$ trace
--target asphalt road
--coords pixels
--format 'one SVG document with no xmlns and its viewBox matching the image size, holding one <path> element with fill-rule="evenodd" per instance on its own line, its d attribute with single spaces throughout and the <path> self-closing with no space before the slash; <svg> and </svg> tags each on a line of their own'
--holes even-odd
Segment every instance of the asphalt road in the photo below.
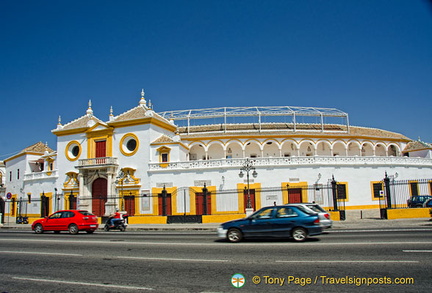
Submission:
<svg viewBox="0 0 432 293">
<path fill-rule="evenodd" d="M 318 292 L 346 292 L 355 290 L 362 292 L 429 292 L 432 287 L 432 228 L 417 229 L 389 229 L 367 231 L 335 230 L 299 244 L 289 240 L 256 240 L 233 244 L 217 239 L 216 234 L 205 231 L 168 232 L 102 232 L 91 234 L 81 233 L 77 235 L 45 233 L 40 235 L 25 231 L 0 230 L 0 292 L 199 292 Z M 239 289 L 234 286 L 244 285 Z"/>
</svg>

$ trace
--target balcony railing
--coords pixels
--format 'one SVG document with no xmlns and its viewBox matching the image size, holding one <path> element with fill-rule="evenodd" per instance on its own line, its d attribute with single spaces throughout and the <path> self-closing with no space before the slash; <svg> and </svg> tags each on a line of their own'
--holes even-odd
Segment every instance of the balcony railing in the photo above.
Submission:
<svg viewBox="0 0 432 293">
<path fill-rule="evenodd" d="M 114 165 L 118 165 L 117 158 L 115 157 L 97 157 L 99 158 L 81 159 L 78 162 L 78 168 L 95 167 L 105 166 Z"/>
<path fill-rule="evenodd" d="M 58 170 L 53 170 L 49 171 L 33 172 L 24 174 L 24 181 L 33 180 L 50 179 L 58 177 Z"/>
<path fill-rule="evenodd" d="M 261 158 L 249 158 L 253 162 L 254 166 L 259 166 L 266 167 L 270 166 L 311 165 L 331 165 L 335 166 L 340 165 L 351 165 L 355 166 L 376 165 L 383 165 L 428 166 L 432 166 L 432 159 L 426 158 L 398 157 L 391 157 L 375 156 L 367 157 L 357 156 L 345 157 L 339 156 L 325 157 L 321 156 L 305 157 Z M 234 159 L 199 160 L 178 162 L 165 163 L 163 168 L 160 163 L 149 163 L 149 171 L 193 169 L 226 168 L 233 167 L 237 168 L 242 167 L 246 158 L 238 158 Z"/>
</svg>

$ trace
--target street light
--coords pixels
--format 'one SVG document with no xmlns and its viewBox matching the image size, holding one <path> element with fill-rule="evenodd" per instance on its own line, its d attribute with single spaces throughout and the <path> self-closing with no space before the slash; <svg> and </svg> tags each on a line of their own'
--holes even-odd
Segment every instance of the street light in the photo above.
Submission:
<svg viewBox="0 0 432 293">
<path fill-rule="evenodd" d="M 243 166 L 240 170 L 239 177 L 242 178 L 244 177 L 244 173 L 242 172 L 246 172 L 247 184 L 247 209 L 251 209 L 252 208 L 250 196 L 250 171 L 253 171 L 252 174 L 253 177 L 256 178 L 258 174 L 253 166 L 253 163 L 247 158 Z"/>
<path fill-rule="evenodd" d="M 123 170 L 120 170 L 117 177 L 115 178 L 118 179 L 114 182 L 118 185 L 120 182 L 121 188 L 119 198 L 119 203 L 120 201 L 119 207 L 122 211 L 123 209 L 123 188 L 124 178 L 125 172 L 124 174 Z"/>
</svg>

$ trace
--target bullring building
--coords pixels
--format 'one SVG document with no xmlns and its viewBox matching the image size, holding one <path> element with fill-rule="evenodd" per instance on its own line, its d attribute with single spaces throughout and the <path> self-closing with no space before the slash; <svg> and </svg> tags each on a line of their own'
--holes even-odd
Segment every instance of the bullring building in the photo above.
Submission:
<svg viewBox="0 0 432 293">
<path fill-rule="evenodd" d="M 56 128 L 51 132 L 57 137 L 56 151 L 42 143 L 38 143 L 5 160 L 4 187 L 1 195 L 4 214 L 11 216 L 26 214 L 31 220 L 61 209 L 77 208 L 88 210 L 102 217 L 118 209 L 128 212 L 130 223 L 163 223 L 180 221 L 201 222 L 222 222 L 229 219 L 242 217 L 249 212 L 269 205 L 300 202 L 315 202 L 330 210 L 379 210 L 386 200 L 383 195 L 385 190 L 384 179 L 403 182 L 401 200 L 393 199 L 393 205 L 402 205 L 410 195 L 417 193 L 431 194 L 432 170 L 431 145 L 420 141 L 414 141 L 401 134 L 384 130 L 350 125 L 348 113 L 332 108 L 275 106 L 269 107 L 231 107 L 155 112 L 142 91 L 137 106 L 116 116 L 111 108 L 107 121 L 94 116 L 90 101 L 84 116 L 63 124 L 60 119 Z"/>
</svg>

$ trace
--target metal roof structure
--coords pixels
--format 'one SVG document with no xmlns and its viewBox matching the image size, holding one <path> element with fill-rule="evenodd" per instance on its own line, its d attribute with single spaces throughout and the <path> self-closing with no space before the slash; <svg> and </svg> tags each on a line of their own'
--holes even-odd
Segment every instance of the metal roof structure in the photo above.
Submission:
<svg viewBox="0 0 432 293">
<path fill-rule="evenodd" d="M 270 120 L 278 120 L 279 123 L 282 116 L 285 120 L 284 122 L 293 124 L 295 129 L 297 124 L 320 124 L 323 132 L 325 124 L 336 124 L 334 123 L 326 123 L 326 119 L 341 118 L 344 122 L 340 123 L 346 126 L 347 131 L 349 131 L 349 118 L 347 113 L 334 108 L 301 107 L 283 106 L 258 106 L 254 107 L 226 107 L 199 109 L 179 110 L 161 112 L 157 113 L 166 119 L 176 121 L 186 121 L 188 129 L 191 125 L 191 120 L 214 120 L 218 118 L 224 120 L 220 124 L 226 125 L 233 122 L 228 122 L 229 118 L 239 117 L 247 123 L 258 123 L 260 130 L 263 119 Z M 301 122 L 302 118 L 308 120 L 308 122 Z M 311 118 L 316 119 L 315 122 L 311 122 Z M 211 123 L 207 122 L 206 124 L 216 124 L 215 122 Z"/>
</svg>

